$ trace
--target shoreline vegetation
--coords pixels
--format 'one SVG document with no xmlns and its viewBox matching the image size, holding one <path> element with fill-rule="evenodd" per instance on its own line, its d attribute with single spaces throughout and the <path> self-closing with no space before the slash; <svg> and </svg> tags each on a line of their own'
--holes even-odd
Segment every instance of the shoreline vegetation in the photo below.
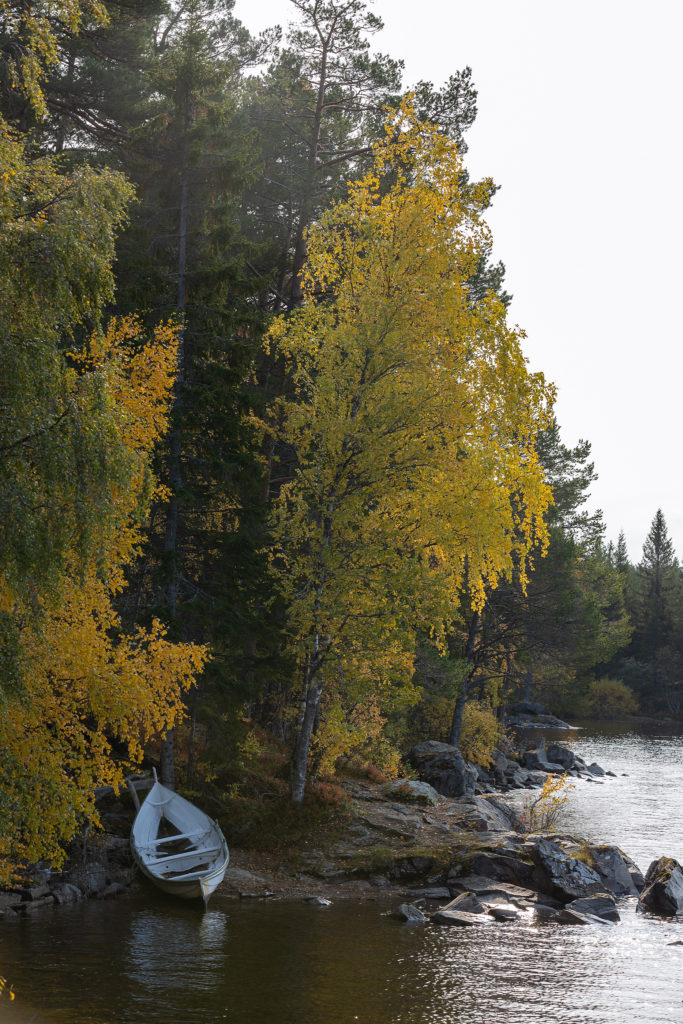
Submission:
<svg viewBox="0 0 683 1024">
<path fill-rule="evenodd" d="M 668 916 L 683 913 L 683 874 L 678 863 L 661 857 L 643 874 L 626 853 L 613 846 L 590 842 L 562 831 L 561 809 L 575 778 L 607 785 L 612 772 L 596 764 L 587 765 L 564 744 L 529 741 L 529 734 L 548 713 L 536 705 L 534 715 L 513 707 L 509 717 L 525 718 L 524 742 L 495 753 L 488 771 L 467 764 L 466 793 L 448 797 L 420 779 L 378 780 L 375 773 L 339 780 L 334 793 L 295 832 L 260 836 L 256 848 L 250 846 L 247 833 L 231 842 L 231 864 L 217 894 L 240 899 L 303 900 L 323 906 L 342 899 L 392 903 L 394 916 L 403 921 L 468 927 L 488 920 L 511 921 L 532 913 L 537 920 L 562 924 L 610 924 L 619 920 L 618 901 L 624 897 L 638 898 L 638 910 Z M 132 867 L 128 838 L 134 812 L 129 794 L 103 790 L 97 797 L 105 830 L 83 836 L 80 846 L 71 849 L 71 863 L 64 872 L 27 871 L 24 882 L 0 892 L 0 919 L 6 922 L 84 898 L 103 899 L 124 898 L 146 884 Z M 429 740 L 410 753 L 420 775 L 434 778 L 434 758 L 442 766 L 437 782 L 442 790 L 457 785 L 444 767 L 458 750 Z M 514 811 L 501 797 L 515 788 L 530 790 L 524 809 L 538 808 L 537 816 Z"/>
</svg>

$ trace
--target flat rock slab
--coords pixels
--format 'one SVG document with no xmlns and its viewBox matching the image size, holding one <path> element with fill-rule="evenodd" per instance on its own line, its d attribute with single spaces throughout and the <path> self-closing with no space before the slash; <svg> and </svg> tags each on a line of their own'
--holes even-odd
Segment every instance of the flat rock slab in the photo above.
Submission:
<svg viewBox="0 0 683 1024">
<path fill-rule="evenodd" d="M 463 892 L 468 890 L 478 895 L 487 894 L 499 894 L 522 899 L 535 900 L 539 894 L 534 890 L 481 875 L 472 874 L 463 876 L 454 880 L 454 885 Z"/>
<path fill-rule="evenodd" d="M 248 884 L 256 884 L 265 883 L 266 880 L 262 877 L 245 870 L 233 867 L 229 867 L 226 871 L 224 877 L 224 883 L 240 886 L 244 886 Z"/>
<path fill-rule="evenodd" d="M 391 799 L 402 799 L 412 803 L 433 806 L 442 803 L 444 799 L 431 785 L 422 781 L 402 779 L 390 782 L 383 786 L 383 792 Z"/>
<path fill-rule="evenodd" d="M 597 895 L 597 896 L 582 898 L 575 900 L 568 904 L 564 909 L 568 911 L 573 911 L 583 915 L 594 916 L 613 922 L 617 922 L 621 919 L 615 901 L 612 897 L 605 895 Z"/>
<path fill-rule="evenodd" d="M 428 888 L 419 889 L 411 891 L 410 895 L 413 897 L 419 897 L 426 900 L 437 900 L 450 899 L 451 894 L 449 889 L 445 887 L 426 887 Z"/>
<path fill-rule="evenodd" d="M 560 911 L 543 904 L 536 904 L 533 908 L 534 916 L 536 920 L 544 922 L 556 921 L 560 912 Z"/>
<path fill-rule="evenodd" d="M 502 907 L 490 906 L 487 910 L 488 914 L 496 920 L 505 922 L 518 920 L 520 916 L 519 912 L 515 910 Z"/>
<path fill-rule="evenodd" d="M 610 926 L 614 923 L 598 916 L 587 914 L 583 914 L 565 907 L 557 915 L 556 919 L 558 923 L 572 925 L 580 925 L 599 924 L 605 926 Z"/>
<path fill-rule="evenodd" d="M 25 888 L 17 889 L 14 894 L 21 896 L 19 897 L 24 900 L 35 901 L 40 900 L 51 894 L 50 886 L 44 884 Z"/>
<path fill-rule="evenodd" d="M 485 913 L 485 908 L 476 895 L 470 891 L 466 891 L 458 896 L 445 906 L 440 908 L 442 911 L 453 912 L 464 912 L 470 914 L 481 914 Z"/>
<path fill-rule="evenodd" d="M 487 914 L 474 914 L 461 911 L 440 910 L 431 916 L 432 922 L 440 925 L 466 927 L 476 925 L 480 925 L 486 921 Z"/>
</svg>

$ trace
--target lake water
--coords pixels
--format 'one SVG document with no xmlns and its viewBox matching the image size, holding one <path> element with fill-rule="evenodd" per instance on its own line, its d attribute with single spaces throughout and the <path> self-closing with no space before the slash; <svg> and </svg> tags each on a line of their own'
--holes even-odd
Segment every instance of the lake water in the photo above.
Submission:
<svg viewBox="0 0 683 1024">
<path fill-rule="evenodd" d="M 683 919 L 664 920 L 636 915 L 634 899 L 623 901 L 621 925 L 575 927 L 519 922 L 462 929 L 403 926 L 386 916 L 391 904 L 340 902 L 326 909 L 300 903 L 242 901 L 213 897 L 208 913 L 146 889 L 140 897 L 105 903 L 93 902 L 62 908 L 0 928 L 0 972 L 13 984 L 18 997 L 12 1004 L 0 1000 L 0 1024 L 292 1024 L 588 1024 L 683 1024 L 683 946 L 667 945 L 683 938 Z M 618 773 L 603 784 L 578 783 L 562 827 L 598 841 L 618 843 L 645 871 L 651 859 L 666 854 L 683 862 L 683 738 L 672 735 L 605 734 L 589 728 L 570 741 L 577 753 Z"/>
</svg>

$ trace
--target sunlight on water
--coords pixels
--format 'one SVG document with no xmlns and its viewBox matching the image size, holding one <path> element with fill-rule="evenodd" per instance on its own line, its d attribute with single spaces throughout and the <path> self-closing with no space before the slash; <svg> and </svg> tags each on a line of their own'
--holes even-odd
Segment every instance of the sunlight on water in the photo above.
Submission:
<svg viewBox="0 0 683 1024">
<path fill-rule="evenodd" d="M 531 920 L 461 930 L 402 926 L 387 916 L 388 903 L 338 903 L 327 909 L 300 903 L 236 901 L 214 896 L 209 911 L 167 899 L 146 888 L 140 897 L 64 908 L 0 928 L 1 970 L 18 992 L 16 1003 L 0 1006 L 1 1024 L 231 1024 L 538 1024 L 683 1024 L 683 947 L 666 944 L 683 937 L 683 920 L 660 920 L 635 914 L 635 899 L 624 900 L 619 926 L 566 927 L 534 924 Z M 652 858 L 666 853 L 683 860 L 680 796 L 683 786 L 683 747 L 678 737 L 604 736 L 587 732 L 571 745 L 589 761 L 595 760 L 618 775 L 602 784 L 581 783 L 572 797 L 566 826 L 595 840 L 616 842 L 645 869 Z"/>
</svg>

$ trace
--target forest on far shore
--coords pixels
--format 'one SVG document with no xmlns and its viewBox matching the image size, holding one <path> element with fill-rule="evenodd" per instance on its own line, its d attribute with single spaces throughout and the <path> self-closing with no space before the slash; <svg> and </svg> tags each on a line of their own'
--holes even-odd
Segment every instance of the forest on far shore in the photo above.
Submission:
<svg viewBox="0 0 683 1024">
<path fill-rule="evenodd" d="M 374 48 L 382 24 L 366 0 L 291 0 L 292 25 L 254 37 L 234 18 L 232 0 L 5 0 L 0 18 L 0 875 L 22 860 L 59 862 L 64 844 L 95 815 L 93 788 L 115 784 L 146 759 L 160 764 L 163 781 L 212 794 L 242 818 L 267 796 L 283 804 L 325 799 L 337 771 L 369 770 L 395 778 L 407 748 L 424 738 L 445 739 L 484 764 L 500 737 L 502 706 L 521 699 L 541 700 L 562 716 L 679 715 L 683 693 L 683 578 L 661 509 L 654 514 L 642 553 L 631 561 L 623 537 L 608 543 L 601 514 L 585 510 L 595 474 L 589 441 L 566 447 L 554 416 L 554 385 L 526 367 L 522 332 L 508 321 L 503 264 L 493 262 L 486 212 L 497 191 L 493 180 L 472 181 L 467 169 L 467 131 L 477 115 L 477 95 L 470 68 L 458 69 L 444 85 L 405 82 L 401 62 Z"/>
</svg>

